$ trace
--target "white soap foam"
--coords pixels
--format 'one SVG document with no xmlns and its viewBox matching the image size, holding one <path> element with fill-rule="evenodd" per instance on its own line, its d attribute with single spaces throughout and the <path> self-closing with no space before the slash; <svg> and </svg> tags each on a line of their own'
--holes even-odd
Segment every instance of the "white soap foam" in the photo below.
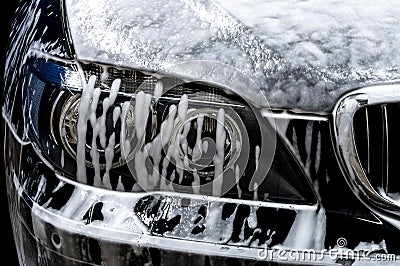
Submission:
<svg viewBox="0 0 400 266">
<path fill-rule="evenodd" d="M 226 133 L 224 125 L 225 125 L 225 111 L 221 107 L 218 111 L 217 119 L 216 138 L 216 153 L 214 157 L 214 164 L 215 168 L 214 173 L 214 177 L 212 191 L 212 196 L 221 196 L 222 190 L 224 165 L 224 158 L 225 154 L 224 152 L 226 137 Z"/>
<path fill-rule="evenodd" d="M 235 177 L 237 190 L 238 194 L 238 198 L 241 198 L 242 194 L 242 190 L 241 190 L 239 182 L 240 180 L 240 170 L 239 165 L 235 165 L 235 170 L 234 168 L 235 173 Z"/>
<path fill-rule="evenodd" d="M 204 115 L 200 115 L 197 119 L 197 127 L 196 142 L 194 148 L 193 147 L 192 159 L 195 163 L 199 158 L 200 160 L 202 153 L 202 140 L 201 138 L 203 125 L 204 119 Z"/>
<path fill-rule="evenodd" d="M 182 95 L 179 103 L 178 110 L 178 115 L 181 122 L 185 122 L 188 108 L 188 97 L 185 93 L 184 95 Z"/>
<path fill-rule="evenodd" d="M 163 83 L 160 79 L 159 82 L 158 80 L 155 86 L 154 93 L 155 100 L 158 101 L 158 100 L 161 96 L 163 92 L 164 86 L 163 87 Z"/>
<path fill-rule="evenodd" d="M 145 129 L 146 126 L 149 113 L 152 96 L 149 94 L 147 94 L 142 91 L 141 91 L 136 94 L 135 108 L 135 123 L 136 135 L 138 140 L 141 140 L 144 135 Z"/>
<path fill-rule="evenodd" d="M 79 106 L 79 114 L 77 126 L 77 156 L 76 154 L 77 160 L 77 180 L 82 183 L 86 182 L 86 163 L 85 165 L 86 160 L 85 156 L 86 144 L 86 140 L 87 122 L 89 118 L 90 112 L 90 104 L 92 99 L 94 87 L 96 79 L 96 76 L 91 76 L 88 81 L 88 83 L 84 84 L 81 98 Z"/>
</svg>

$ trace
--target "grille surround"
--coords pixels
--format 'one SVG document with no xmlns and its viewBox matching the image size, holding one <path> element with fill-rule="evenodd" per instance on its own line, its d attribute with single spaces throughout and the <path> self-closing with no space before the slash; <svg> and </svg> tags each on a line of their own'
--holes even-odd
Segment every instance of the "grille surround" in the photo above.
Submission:
<svg viewBox="0 0 400 266">
<path fill-rule="evenodd" d="M 349 185 L 358 198 L 366 205 L 376 210 L 377 208 L 381 211 L 400 216 L 400 204 L 386 194 L 371 183 L 371 179 L 361 161 L 359 152 L 355 138 L 355 132 L 361 130 L 354 127 L 354 119 L 356 112 L 364 108 L 367 110 L 371 106 L 375 106 L 400 103 L 400 84 L 395 84 L 391 83 L 361 88 L 353 91 L 343 96 L 338 102 L 333 111 L 333 135 L 337 156 L 343 172 Z M 374 125 L 372 121 L 367 121 L 367 123 Z M 386 164 L 388 164 L 387 157 Z M 387 135 L 385 141 L 387 141 Z"/>
</svg>

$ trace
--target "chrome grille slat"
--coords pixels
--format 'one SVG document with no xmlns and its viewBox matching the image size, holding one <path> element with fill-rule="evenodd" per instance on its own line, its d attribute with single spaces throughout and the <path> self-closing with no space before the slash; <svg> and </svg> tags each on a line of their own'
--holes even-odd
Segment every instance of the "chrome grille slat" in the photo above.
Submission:
<svg viewBox="0 0 400 266">
<path fill-rule="evenodd" d="M 365 114 L 366 124 L 367 142 L 367 174 L 370 174 L 371 170 L 371 166 L 370 145 L 370 129 L 369 125 L 368 110 L 369 109 L 365 108 Z"/>
<path fill-rule="evenodd" d="M 382 140 L 382 188 L 384 188 L 385 193 L 388 194 L 389 186 L 389 140 L 388 136 L 389 132 L 388 125 L 388 117 L 387 108 L 386 104 L 381 106 L 382 110 L 382 120 L 383 124 L 382 125 L 383 129 Z"/>
<path fill-rule="evenodd" d="M 357 111 L 353 119 L 354 133 L 354 137 L 356 146 L 357 154 L 360 160 L 361 165 L 368 176 L 371 184 L 376 187 L 381 186 L 385 183 L 386 173 L 386 149 L 384 144 L 386 141 L 385 132 L 385 117 L 383 109 L 381 106 L 370 106 L 368 107 L 364 107 Z"/>
</svg>

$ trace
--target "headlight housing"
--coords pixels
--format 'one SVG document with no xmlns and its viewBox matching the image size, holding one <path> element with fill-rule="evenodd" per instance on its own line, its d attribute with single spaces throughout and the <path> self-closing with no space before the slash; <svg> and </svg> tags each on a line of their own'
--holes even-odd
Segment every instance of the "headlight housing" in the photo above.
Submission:
<svg viewBox="0 0 400 266">
<path fill-rule="evenodd" d="M 262 112 L 270 111 L 262 105 L 262 99 L 257 99 L 253 102 L 247 100 L 248 95 L 239 94 L 220 84 L 194 80 L 180 75 L 174 76 L 100 64 L 49 59 L 34 56 L 27 61 L 25 89 L 25 115 L 29 121 L 29 135 L 37 149 L 52 166 L 64 176 L 86 184 L 121 191 L 169 191 L 260 200 L 310 202 L 315 198 L 307 183 L 299 182 L 300 168 L 287 151 L 280 150 L 275 153 L 277 141 L 273 120 Z M 274 160 L 288 165 L 268 173 Z"/>
</svg>

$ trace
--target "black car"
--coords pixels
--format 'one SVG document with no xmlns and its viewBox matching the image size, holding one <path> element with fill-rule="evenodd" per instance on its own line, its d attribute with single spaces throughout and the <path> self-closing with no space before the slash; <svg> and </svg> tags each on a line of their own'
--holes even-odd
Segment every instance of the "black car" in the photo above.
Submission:
<svg viewBox="0 0 400 266">
<path fill-rule="evenodd" d="M 20 265 L 251 265 L 268 264 L 345 265 L 397 265 L 400 261 L 400 189 L 398 156 L 400 128 L 396 120 L 400 112 L 399 2 L 393 1 L 378 2 L 320 1 L 266 1 L 183 0 L 179 1 L 38 0 L 20 2 L 12 24 L 5 67 L 2 115 L 7 193 L 14 238 Z"/>
</svg>

